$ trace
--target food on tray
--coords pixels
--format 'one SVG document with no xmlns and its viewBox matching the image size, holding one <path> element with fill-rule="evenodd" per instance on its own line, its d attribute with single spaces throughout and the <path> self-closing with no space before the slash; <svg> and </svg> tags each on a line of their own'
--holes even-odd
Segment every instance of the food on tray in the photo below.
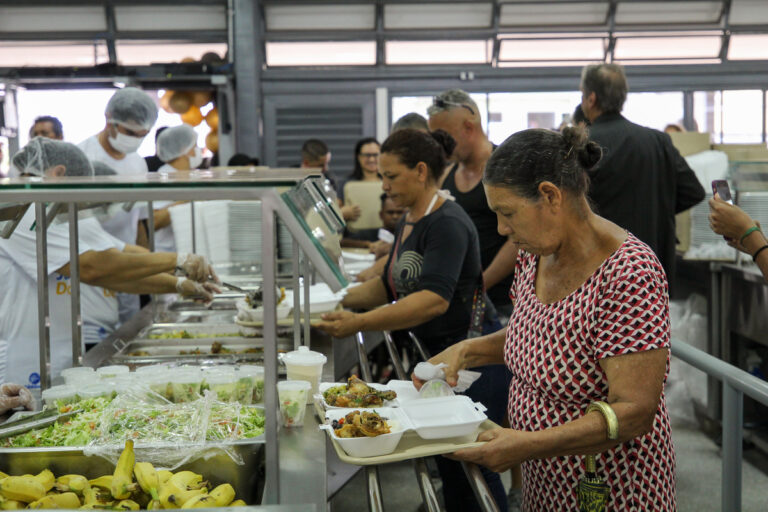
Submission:
<svg viewBox="0 0 768 512">
<path fill-rule="evenodd" d="M 206 424 L 200 412 L 205 406 L 204 401 L 179 404 L 158 404 L 142 403 L 132 407 L 113 404 L 113 397 L 100 397 L 81 401 L 73 405 L 61 405 L 58 412 L 82 411 L 63 422 L 23 433 L 0 440 L 0 447 L 29 447 L 84 446 L 95 440 L 106 438 L 137 438 L 146 441 L 178 440 L 187 433 L 191 436 L 201 429 L 205 429 L 205 439 L 210 440 L 225 440 L 253 438 L 264 434 L 264 415 L 261 409 L 234 403 L 212 402 Z"/>
<path fill-rule="evenodd" d="M 342 438 L 375 437 L 392 432 L 386 418 L 382 418 L 379 414 L 374 411 L 363 411 L 355 410 L 339 420 L 333 420 L 332 426 L 337 437 Z"/>
<path fill-rule="evenodd" d="M 192 333 L 186 330 L 175 330 L 170 332 L 158 334 L 151 334 L 147 337 L 150 339 L 183 339 L 206 338 L 239 337 L 247 337 L 248 335 L 242 332 L 216 333 Z"/>
<path fill-rule="evenodd" d="M 323 393 L 323 397 L 328 405 L 336 407 L 378 407 L 382 406 L 384 400 L 392 400 L 396 398 L 396 392 L 390 390 L 382 391 L 376 390 L 360 379 L 355 374 L 347 380 L 349 382 L 345 385 L 332 387 Z"/>
<path fill-rule="evenodd" d="M 257 309 L 263 305 L 263 289 L 264 288 L 260 287 L 253 291 L 248 292 L 245 297 L 245 301 L 250 308 Z M 275 289 L 276 304 L 280 304 L 284 300 L 286 296 L 284 287 L 280 287 Z"/>
<path fill-rule="evenodd" d="M 35 475 L 7 476 L 0 480 L 0 503 L 5 510 L 29 508 L 54 509 L 149 510 L 187 508 L 205 508 L 235 506 L 244 506 L 245 502 L 236 499 L 235 487 L 226 482 L 213 488 L 203 476 L 190 471 L 157 471 L 152 464 L 145 462 L 135 462 L 132 440 L 128 440 L 113 473 L 89 480 L 85 476 L 73 474 L 56 477 L 48 468 Z"/>
<path fill-rule="evenodd" d="M 263 354 L 263 347 L 250 347 L 240 350 L 233 350 L 224 346 L 222 342 L 218 341 L 214 341 L 211 345 L 210 349 L 208 350 L 197 347 L 191 350 L 180 350 L 177 355 L 219 355 L 242 354 Z M 134 357 L 150 357 L 153 355 L 150 351 L 142 349 L 130 352 L 127 356 Z"/>
</svg>

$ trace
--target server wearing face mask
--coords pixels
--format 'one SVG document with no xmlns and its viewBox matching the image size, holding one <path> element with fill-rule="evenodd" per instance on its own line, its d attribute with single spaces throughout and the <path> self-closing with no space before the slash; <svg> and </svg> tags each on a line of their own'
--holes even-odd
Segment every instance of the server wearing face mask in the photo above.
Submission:
<svg viewBox="0 0 768 512">
<path fill-rule="evenodd" d="M 139 89 L 130 87 L 118 90 L 110 99 L 105 110 L 106 124 L 102 131 L 80 143 L 78 147 L 85 153 L 89 160 L 101 162 L 113 169 L 119 176 L 136 175 L 146 175 L 148 171 L 146 161 L 136 152 L 156 121 L 158 114 L 157 106 L 151 97 Z M 141 214 L 140 204 L 127 211 L 121 208 L 113 209 L 109 217 L 101 222 L 106 231 L 126 244 L 136 244 L 138 225 Z M 139 300 L 137 295 L 121 294 L 117 297 L 120 304 L 120 321 L 124 322 L 139 311 Z"/>
</svg>

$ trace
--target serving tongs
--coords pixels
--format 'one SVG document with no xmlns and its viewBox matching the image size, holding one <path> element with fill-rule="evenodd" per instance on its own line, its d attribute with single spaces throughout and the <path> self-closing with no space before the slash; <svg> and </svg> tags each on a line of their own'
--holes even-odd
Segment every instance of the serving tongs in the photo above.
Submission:
<svg viewBox="0 0 768 512">
<path fill-rule="evenodd" d="M 62 413 L 55 409 L 47 409 L 37 413 L 0 425 L 0 439 L 16 435 L 32 430 L 48 426 L 62 420 L 67 419 L 83 411 L 81 409 L 77 409 Z"/>
</svg>

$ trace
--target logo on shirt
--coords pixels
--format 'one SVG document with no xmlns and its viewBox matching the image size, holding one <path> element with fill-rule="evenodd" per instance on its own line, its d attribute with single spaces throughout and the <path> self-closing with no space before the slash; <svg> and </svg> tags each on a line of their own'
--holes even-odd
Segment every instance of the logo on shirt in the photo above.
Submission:
<svg viewBox="0 0 768 512">
<path fill-rule="evenodd" d="M 418 290 L 418 286 L 421 278 L 423 263 L 423 256 L 417 252 L 413 251 L 404 251 L 392 267 L 392 276 L 398 296 L 405 296 Z"/>
</svg>

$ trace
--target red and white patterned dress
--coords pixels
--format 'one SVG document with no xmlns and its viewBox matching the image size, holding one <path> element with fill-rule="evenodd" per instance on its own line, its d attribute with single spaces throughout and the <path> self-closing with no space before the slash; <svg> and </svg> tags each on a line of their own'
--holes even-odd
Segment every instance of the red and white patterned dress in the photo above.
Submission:
<svg viewBox="0 0 768 512">
<path fill-rule="evenodd" d="M 511 427 L 518 430 L 536 431 L 564 424 L 582 417 L 591 401 L 608 399 L 608 381 L 598 362 L 603 358 L 669 346 L 670 335 L 667 280 L 657 258 L 648 246 L 630 234 L 624 242 L 580 288 L 565 298 L 552 304 L 543 304 L 536 296 L 535 285 L 538 257 L 521 251 L 518 256 L 515 278 L 510 294 L 515 306 L 510 320 L 505 349 L 505 360 L 513 375 L 509 393 L 509 415 Z M 675 459 L 664 395 L 662 395 L 651 432 L 597 456 L 598 474 L 607 480 L 612 492 L 606 510 L 611 512 L 628 511 L 676 511 L 675 490 Z M 532 512 L 578 511 L 577 484 L 585 474 L 582 456 L 562 456 L 523 463 L 523 511 Z"/>
</svg>

